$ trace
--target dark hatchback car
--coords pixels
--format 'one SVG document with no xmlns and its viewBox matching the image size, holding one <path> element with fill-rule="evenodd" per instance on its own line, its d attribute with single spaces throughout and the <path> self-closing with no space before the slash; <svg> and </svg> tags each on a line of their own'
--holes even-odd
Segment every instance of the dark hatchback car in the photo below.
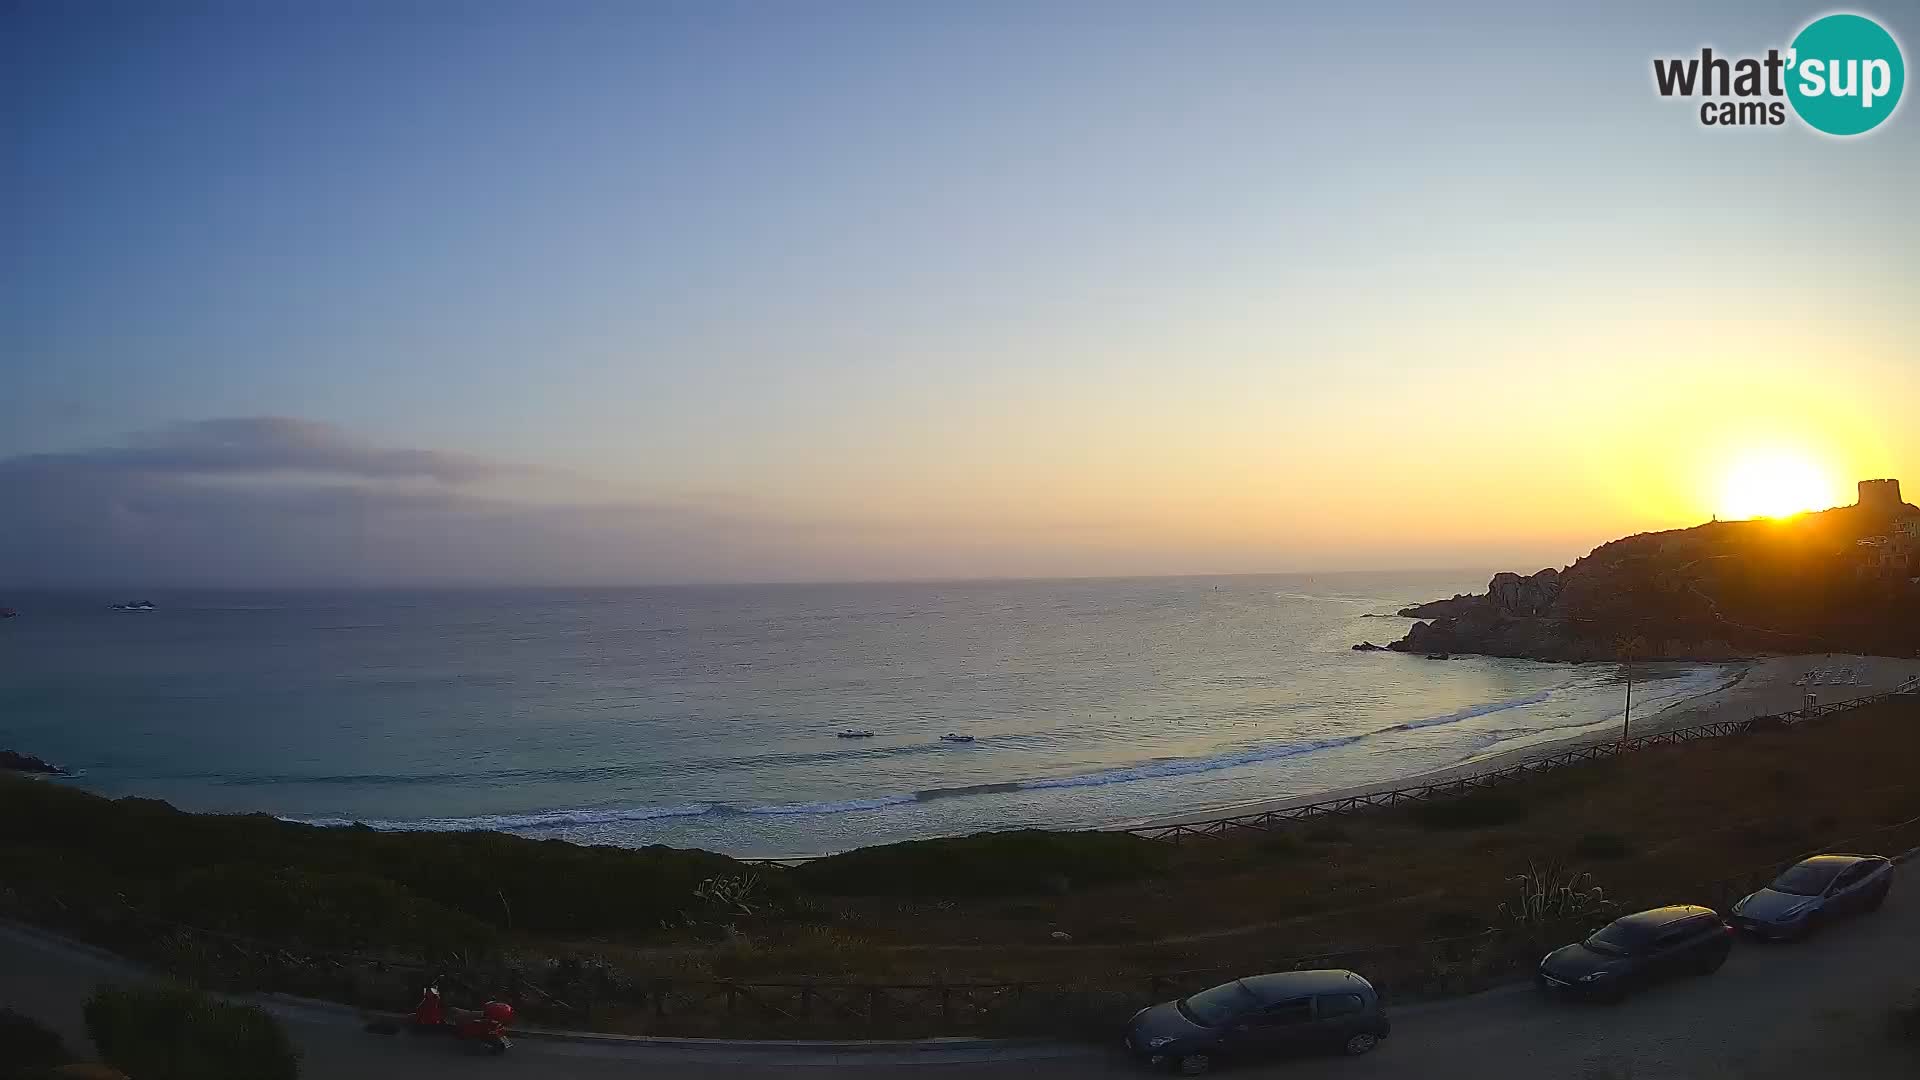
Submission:
<svg viewBox="0 0 1920 1080">
<path fill-rule="evenodd" d="M 1341 1050 L 1352 1055 L 1372 1051 L 1390 1032 L 1390 1024 L 1371 983 L 1349 971 L 1335 969 L 1285 972 L 1247 977 L 1139 1011 L 1129 1023 L 1124 1042 L 1130 1052 L 1156 1067 L 1170 1067 L 1187 1074 L 1205 1073 L 1223 1062 L 1317 1050 Z"/>
<path fill-rule="evenodd" d="M 1733 906 L 1730 920 L 1735 928 L 1758 938 L 1773 940 L 1804 939 L 1832 918 L 1874 910 L 1885 900 L 1893 880 L 1893 863 L 1884 857 L 1843 854 L 1825 854 L 1803 860 L 1781 874 L 1766 887 L 1744 898 Z"/>
<path fill-rule="evenodd" d="M 1732 929 L 1711 909 L 1694 905 L 1674 905 L 1627 915 L 1603 927 L 1581 943 L 1564 946 L 1541 959 L 1535 983 L 1547 992 L 1614 1001 L 1648 984 L 1681 974 L 1708 974 L 1722 966 L 1732 946 Z"/>
</svg>

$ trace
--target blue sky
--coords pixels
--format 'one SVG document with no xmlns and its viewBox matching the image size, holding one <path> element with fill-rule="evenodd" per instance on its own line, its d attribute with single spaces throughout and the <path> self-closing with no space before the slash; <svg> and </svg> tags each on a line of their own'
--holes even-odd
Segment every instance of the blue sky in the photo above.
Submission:
<svg viewBox="0 0 1920 1080">
<path fill-rule="evenodd" d="M 1879 133 L 1844 143 L 1790 127 L 1715 132 L 1651 91 L 1650 57 L 1779 46 L 1817 10 L 1798 5 L 1292 4 L 13 4 L 1 12 L 0 470 L 246 431 L 282 482 L 287 441 L 471 456 L 502 467 L 451 486 L 515 515 L 560 514 L 459 564 L 460 579 L 732 579 L 1415 566 L 1569 557 L 1619 532 L 1705 516 L 1693 474 L 1746 441 L 1782 436 L 1842 476 L 1920 464 L 1907 403 L 1920 398 L 1915 369 L 1920 128 L 1909 104 Z M 156 535 L 179 547 L 137 562 L 152 577 L 219 580 L 184 503 L 161 525 L 152 499 L 85 557 L 48 546 L 69 527 L 54 515 L 0 543 L 28 580 L 88 579 Z M 407 539 L 259 554 L 247 574 L 262 580 L 407 580 L 434 575 L 432 520 L 419 519 Z M 1466 508 L 1473 518 L 1408 538 L 1351 492 L 1380 482 L 1369 469 L 1467 427 L 1409 495 L 1415 507 Z M 1753 392 L 1712 437 L 1666 448 L 1672 477 L 1650 481 L 1647 442 L 1716 410 L 1727 387 Z M 297 483 L 389 497 L 393 473 L 339 472 L 337 454 Z M 638 507 L 699 510 L 646 541 L 595 516 Z M 260 503 L 217 516 L 234 543 L 280 510 Z M 1573 480 L 1564 505 L 1506 498 L 1514 488 Z M 1871 10 L 1908 43 L 1920 39 L 1912 11 Z M 236 498 L 229 477 L 174 475 Z M 284 519 L 246 546 L 285 547 Z M 248 417 L 284 420 L 240 429 L 194 425 Z"/>
</svg>

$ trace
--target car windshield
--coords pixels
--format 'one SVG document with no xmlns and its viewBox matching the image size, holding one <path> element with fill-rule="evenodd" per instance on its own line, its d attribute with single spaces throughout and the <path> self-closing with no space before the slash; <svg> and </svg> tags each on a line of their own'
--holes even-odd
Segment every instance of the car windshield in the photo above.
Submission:
<svg viewBox="0 0 1920 1080">
<path fill-rule="evenodd" d="M 1637 925 L 1617 921 L 1601 929 L 1586 940 L 1585 947 L 1593 951 L 1612 956 L 1630 956 L 1644 947 L 1651 935 L 1647 930 Z"/>
<path fill-rule="evenodd" d="M 1179 1010 L 1189 1019 L 1203 1026 L 1216 1027 L 1256 1007 L 1259 1000 L 1241 983 L 1236 981 L 1211 988 L 1193 995 L 1177 1003 Z"/>
<path fill-rule="evenodd" d="M 1840 869 L 1838 866 L 1803 863 L 1790 868 L 1773 881 L 1769 887 L 1772 891 L 1805 896 L 1818 896 L 1824 892 Z"/>
</svg>

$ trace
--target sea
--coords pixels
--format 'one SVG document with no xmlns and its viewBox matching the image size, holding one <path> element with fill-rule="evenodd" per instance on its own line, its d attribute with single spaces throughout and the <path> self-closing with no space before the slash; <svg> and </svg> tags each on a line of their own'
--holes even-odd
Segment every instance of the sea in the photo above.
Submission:
<svg viewBox="0 0 1920 1080">
<path fill-rule="evenodd" d="M 1619 667 L 1352 651 L 1356 641 L 1384 643 L 1405 633 L 1400 606 L 1484 588 L 1485 571 L 1081 580 L 561 589 L 0 594 L 21 615 L 0 621 L 0 743 L 72 769 L 70 784 L 105 795 L 155 797 L 193 811 L 264 812 L 299 821 L 404 830 L 487 829 L 594 844 L 697 847 L 750 857 L 814 854 L 885 842 L 1017 827 L 1093 827 L 1386 781 L 1620 723 L 1625 689 Z M 1733 676 L 1722 666 L 1652 665 L 1634 671 L 1636 717 L 1712 689 Z M 143 600 L 154 610 L 113 610 Z"/>
</svg>

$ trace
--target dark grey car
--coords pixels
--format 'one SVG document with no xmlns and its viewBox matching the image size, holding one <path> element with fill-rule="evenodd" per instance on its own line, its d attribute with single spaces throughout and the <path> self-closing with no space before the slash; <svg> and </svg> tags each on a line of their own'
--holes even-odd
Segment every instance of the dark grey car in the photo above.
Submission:
<svg viewBox="0 0 1920 1080">
<path fill-rule="evenodd" d="M 1149 1064 L 1190 1074 L 1205 1073 L 1224 1061 L 1285 1054 L 1317 1049 L 1337 1049 L 1353 1055 L 1372 1051 L 1390 1032 L 1390 1024 L 1372 984 L 1348 970 L 1290 971 L 1247 977 L 1139 1011 L 1129 1022 L 1124 1042 L 1130 1052 Z"/>
<path fill-rule="evenodd" d="M 1804 938 L 1832 918 L 1874 910 L 1884 901 L 1893 881 L 1893 862 L 1883 857 L 1846 854 L 1826 854 L 1805 859 L 1786 870 L 1768 886 L 1742 899 L 1732 907 L 1732 924 L 1741 931 L 1762 939 L 1785 940 Z"/>
<path fill-rule="evenodd" d="M 1537 986 L 1550 993 L 1614 1001 L 1649 984 L 1682 974 L 1708 974 L 1719 968 L 1732 948 L 1732 929 L 1711 909 L 1695 905 L 1671 905 L 1625 916 L 1603 927 L 1584 941 L 1557 949 L 1541 960 L 1536 976 Z"/>
</svg>

